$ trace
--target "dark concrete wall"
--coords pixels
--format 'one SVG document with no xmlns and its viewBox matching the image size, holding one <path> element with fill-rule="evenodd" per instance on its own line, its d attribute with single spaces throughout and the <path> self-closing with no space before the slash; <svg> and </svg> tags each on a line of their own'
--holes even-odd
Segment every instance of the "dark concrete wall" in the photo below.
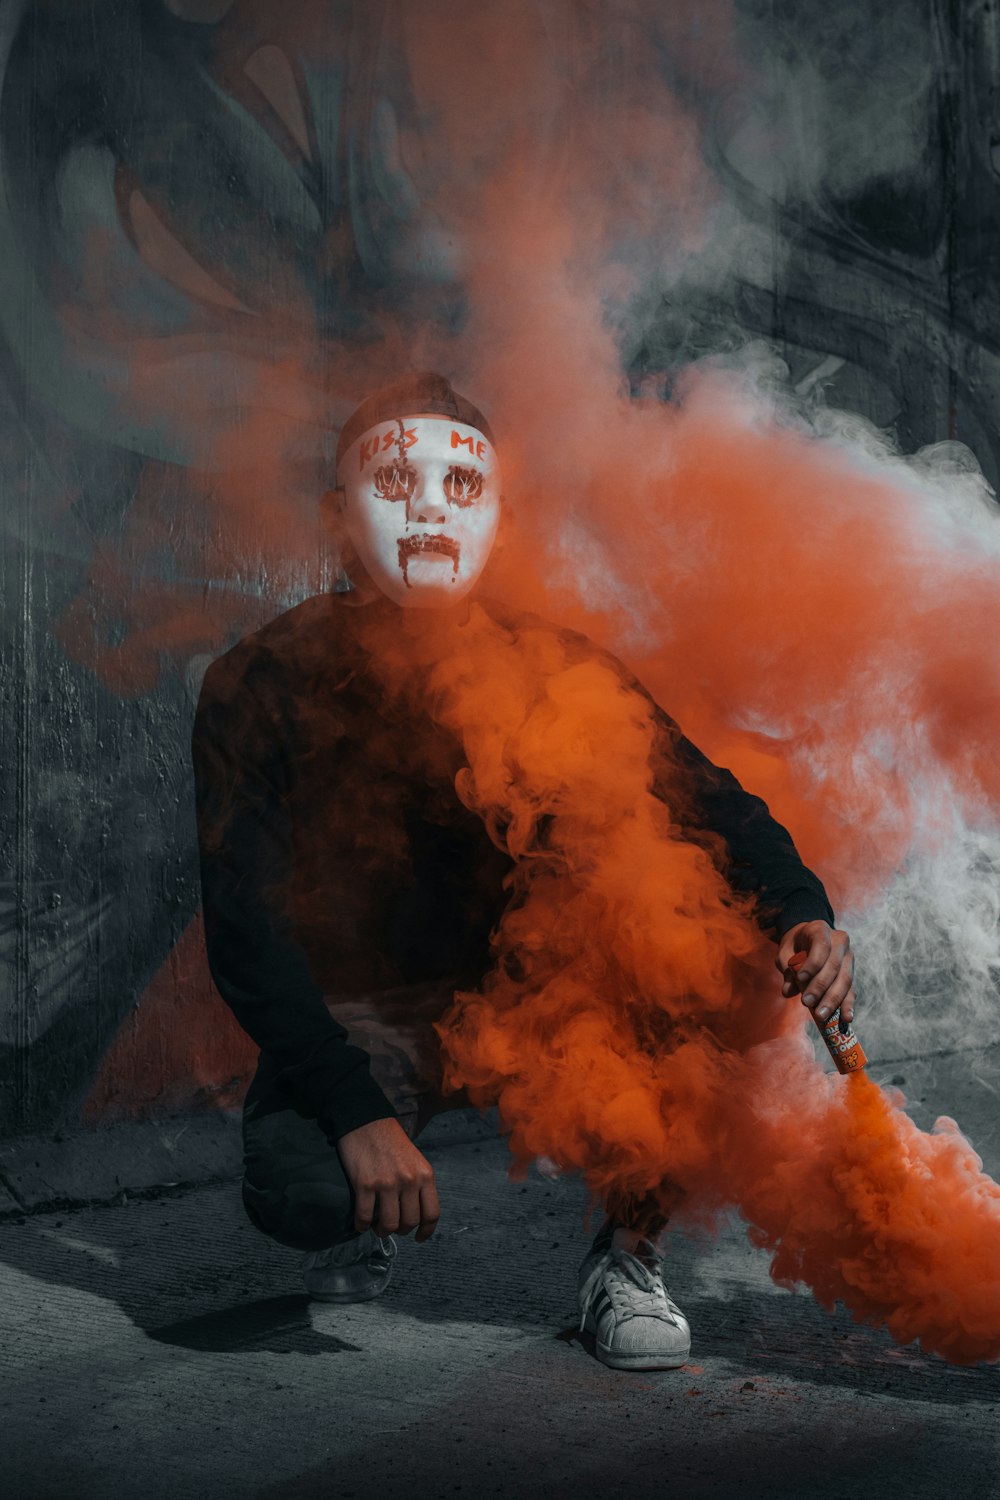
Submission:
<svg viewBox="0 0 1000 1500">
<path fill-rule="evenodd" d="M 3 768 L 0 1041 L 0 1134 L 229 1103 L 238 1098 L 252 1052 L 214 996 L 203 965 L 187 740 L 201 671 L 225 640 L 203 626 L 206 591 L 226 600 L 224 635 L 229 639 L 323 584 L 322 568 L 280 580 L 252 570 L 221 572 L 206 501 L 219 477 L 202 466 L 205 447 L 232 402 L 254 400 L 255 372 L 279 347 L 266 307 L 276 297 L 319 338 L 364 337 L 370 312 L 414 285 L 413 204 L 385 187 L 371 135 L 374 104 L 385 99 L 405 123 L 411 104 L 389 3 L 325 3 L 321 57 L 287 5 L 163 3 L 158 0 L 8 0 L 0 13 L 0 337 L 3 660 L 0 758 Z M 725 206 L 718 260 L 678 281 L 633 330 L 624 355 L 636 385 L 764 337 L 787 359 L 794 400 L 825 399 L 892 431 L 905 450 L 955 438 L 971 447 L 992 482 L 1000 475 L 998 241 L 997 6 L 942 0 L 892 0 L 879 10 L 839 0 L 741 0 L 733 14 L 743 76 L 725 82 L 696 59 L 712 55 L 711 35 L 661 62 L 702 125 L 706 160 Z M 323 442 L 303 442 L 299 474 L 306 498 L 323 489 Z M 452 315 L 451 290 L 438 280 L 438 315 Z"/>
</svg>

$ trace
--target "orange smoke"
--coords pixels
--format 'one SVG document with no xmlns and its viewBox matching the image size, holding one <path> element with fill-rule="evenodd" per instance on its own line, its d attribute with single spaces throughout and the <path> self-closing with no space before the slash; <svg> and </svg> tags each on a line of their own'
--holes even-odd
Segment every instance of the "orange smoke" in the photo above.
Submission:
<svg viewBox="0 0 1000 1500">
<path fill-rule="evenodd" d="M 1000 1358 L 1000 1272 L 996 1254 L 1000 1187 L 981 1171 L 982 1162 L 950 1118 L 939 1119 L 932 1134 L 920 1131 L 902 1111 L 902 1097 L 878 1088 L 866 1074 L 851 1075 L 840 1084 L 828 1074 L 819 1082 L 808 1068 L 798 1068 L 764 1097 L 757 1095 L 744 1132 L 731 1137 L 732 1161 L 742 1180 L 732 1184 L 733 1198 L 749 1222 L 751 1243 L 772 1252 L 771 1276 L 783 1286 L 808 1285 L 829 1311 L 840 1300 L 857 1320 L 883 1325 L 901 1345 L 918 1339 L 923 1348 L 961 1365 Z"/>
<path fill-rule="evenodd" d="M 1000 1189 L 950 1121 L 924 1134 L 866 1076 L 844 1080 L 823 1073 L 803 1035 L 803 1011 L 780 998 L 761 938 L 746 907 L 734 902 L 707 852 L 679 836 L 685 789 L 655 736 L 651 705 L 614 664 L 540 622 L 499 624 L 474 605 L 466 618 L 404 617 L 368 628 L 364 641 L 387 685 L 386 712 L 425 710 L 460 739 L 467 762 L 456 791 L 516 861 L 510 903 L 494 938 L 495 966 L 477 993 L 460 994 L 440 1029 L 451 1087 L 465 1086 L 477 1104 L 498 1103 L 517 1168 L 542 1155 L 580 1173 L 602 1201 L 651 1200 L 667 1212 L 681 1194 L 696 1219 L 733 1203 L 745 1214 L 753 1242 L 773 1253 L 772 1274 L 781 1285 L 806 1284 L 830 1308 L 839 1299 L 854 1314 L 959 1363 L 1000 1357 Z"/>
</svg>

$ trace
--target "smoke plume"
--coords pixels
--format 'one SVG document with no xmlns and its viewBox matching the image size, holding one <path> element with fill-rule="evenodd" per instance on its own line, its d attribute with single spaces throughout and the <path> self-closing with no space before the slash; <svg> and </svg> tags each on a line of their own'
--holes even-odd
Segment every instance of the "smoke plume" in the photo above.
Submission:
<svg viewBox="0 0 1000 1500">
<path fill-rule="evenodd" d="M 808 1285 L 828 1307 L 840 1300 L 855 1314 L 959 1363 L 1000 1357 L 1000 1283 L 995 1254 L 1000 1188 L 981 1172 L 981 1161 L 948 1119 L 927 1135 L 905 1117 L 897 1091 L 881 1092 L 865 1075 L 844 1080 L 822 1071 L 805 1036 L 801 1011 L 780 1000 L 750 912 L 731 900 L 707 851 L 680 837 L 685 786 L 654 735 L 651 706 L 610 659 L 600 661 L 542 623 L 507 626 L 473 606 L 468 618 L 380 620 L 364 641 L 386 683 L 386 713 L 426 710 L 460 739 L 467 762 L 456 791 L 516 861 L 511 900 L 494 939 L 495 967 L 477 993 L 460 994 L 440 1029 L 448 1061 L 448 1082 L 482 1105 L 498 1102 L 517 1167 L 541 1157 L 583 1174 L 595 1197 L 612 1207 L 645 1202 L 703 1221 L 732 1203 L 745 1215 L 753 1242 L 772 1252 L 772 1274 L 781 1285 Z"/>
</svg>

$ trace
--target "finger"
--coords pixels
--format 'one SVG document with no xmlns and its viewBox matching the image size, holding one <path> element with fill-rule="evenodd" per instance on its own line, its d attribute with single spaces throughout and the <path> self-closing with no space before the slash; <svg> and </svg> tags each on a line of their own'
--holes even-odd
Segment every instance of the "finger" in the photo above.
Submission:
<svg viewBox="0 0 1000 1500">
<path fill-rule="evenodd" d="M 840 1006 L 840 1028 L 843 1034 L 850 1029 L 854 1019 L 857 997 L 853 982 L 850 990 Z"/>
<path fill-rule="evenodd" d="M 806 986 L 825 966 L 829 962 L 833 949 L 832 938 L 826 929 L 812 937 L 805 959 L 797 968 L 797 977 L 800 988 Z"/>
<path fill-rule="evenodd" d="M 799 945 L 796 940 L 799 928 L 793 927 L 783 936 L 779 944 L 775 961 L 775 965 L 779 970 L 784 971 L 788 969 L 790 960 L 796 952 Z"/>
<path fill-rule="evenodd" d="M 434 1232 L 440 1217 L 440 1205 L 434 1180 L 431 1178 L 429 1182 L 425 1183 L 420 1192 L 420 1226 L 415 1237 L 417 1242 L 422 1242 L 428 1239 Z"/>
<path fill-rule="evenodd" d="M 841 973 L 846 972 L 849 978 L 853 976 L 853 956 L 849 953 L 842 954 L 835 949 L 820 970 L 809 980 L 803 995 L 803 1002 L 808 1006 L 812 1007 L 821 999 L 835 982 Z"/>
<path fill-rule="evenodd" d="M 841 1005 L 851 988 L 852 982 L 851 966 L 845 963 L 828 988 L 815 1008 L 815 1014 L 818 1020 L 825 1022 Z"/>
<path fill-rule="evenodd" d="M 400 1195 L 399 1202 L 400 1208 L 398 1230 L 399 1235 L 408 1235 L 421 1224 L 421 1215 L 419 1187 L 416 1183 L 406 1188 Z"/>
<path fill-rule="evenodd" d="M 800 993 L 800 988 L 798 980 L 797 970 L 792 967 L 788 967 L 784 972 L 782 983 L 782 993 L 787 998 Z"/>
<path fill-rule="evenodd" d="M 398 1188 L 388 1188 L 380 1191 L 378 1195 L 378 1213 L 375 1226 L 380 1236 L 384 1236 L 398 1232 L 400 1217 L 400 1204 Z"/>
<path fill-rule="evenodd" d="M 357 1233 L 362 1233 L 371 1228 L 373 1219 L 375 1204 L 375 1194 L 372 1188 L 360 1188 L 356 1190 L 354 1226 Z"/>
<path fill-rule="evenodd" d="M 802 940 L 797 938 L 798 929 L 793 928 L 786 934 L 780 943 L 774 965 L 782 975 L 782 993 L 784 998 L 790 998 L 799 992 L 797 977 L 798 966 L 794 961 L 797 954 L 800 964 L 805 955 L 802 949 Z"/>
<path fill-rule="evenodd" d="M 802 1001 L 808 1008 L 817 1010 L 828 989 L 839 973 L 839 965 L 832 961 L 824 965 L 809 981 L 802 995 Z"/>
</svg>

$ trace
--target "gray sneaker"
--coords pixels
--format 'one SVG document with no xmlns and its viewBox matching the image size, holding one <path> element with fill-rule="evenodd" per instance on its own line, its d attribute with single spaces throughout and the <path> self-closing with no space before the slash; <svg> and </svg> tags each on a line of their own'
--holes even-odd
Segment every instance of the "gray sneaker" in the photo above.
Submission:
<svg viewBox="0 0 1000 1500">
<path fill-rule="evenodd" d="M 647 1370 L 678 1368 L 686 1362 L 690 1353 L 690 1329 L 686 1318 L 668 1295 L 662 1279 L 662 1259 L 652 1243 L 628 1231 L 607 1226 L 598 1235 L 579 1272 L 580 1328 L 594 1334 L 597 1357 L 611 1368 Z"/>
<path fill-rule="evenodd" d="M 369 1230 L 328 1248 L 305 1253 L 302 1265 L 304 1283 L 310 1297 L 326 1302 L 349 1303 L 372 1299 L 383 1292 L 391 1279 L 393 1261 L 397 1253 L 397 1245 L 393 1236 L 381 1237 Z"/>
</svg>

